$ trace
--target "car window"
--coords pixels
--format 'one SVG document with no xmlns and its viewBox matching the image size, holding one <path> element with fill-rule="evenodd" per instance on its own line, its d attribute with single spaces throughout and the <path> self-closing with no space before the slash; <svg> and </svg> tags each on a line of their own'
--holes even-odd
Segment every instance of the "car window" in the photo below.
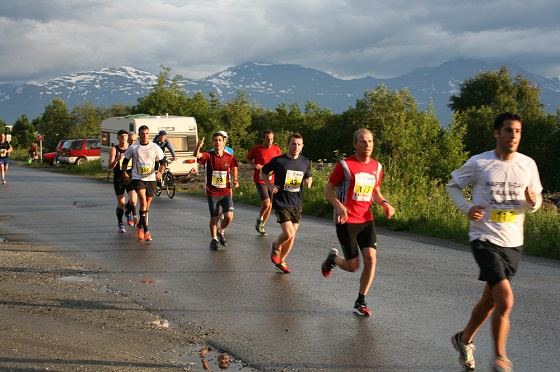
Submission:
<svg viewBox="0 0 560 372">
<path fill-rule="evenodd" d="M 62 149 L 70 149 L 71 146 L 73 142 L 73 140 L 70 140 L 66 141 L 62 147 Z"/>
<path fill-rule="evenodd" d="M 99 141 L 97 140 L 89 141 L 88 139 L 87 144 L 87 149 L 98 149 L 99 147 Z"/>
<path fill-rule="evenodd" d="M 83 146 L 83 141 L 79 140 L 81 141 L 74 141 L 74 143 L 72 145 L 72 149 L 75 150 L 81 150 Z"/>
</svg>

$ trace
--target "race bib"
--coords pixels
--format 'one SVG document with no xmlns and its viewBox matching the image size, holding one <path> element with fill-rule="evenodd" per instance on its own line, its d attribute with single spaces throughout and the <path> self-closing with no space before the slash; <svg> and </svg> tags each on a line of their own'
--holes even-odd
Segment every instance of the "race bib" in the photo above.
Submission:
<svg viewBox="0 0 560 372">
<path fill-rule="evenodd" d="M 517 221 L 517 210 L 504 210 L 494 209 L 492 210 L 491 211 L 490 218 L 490 222 L 505 223 L 513 223 Z"/>
<path fill-rule="evenodd" d="M 375 185 L 376 180 L 375 176 L 367 173 L 359 173 L 355 175 L 355 183 L 353 193 L 353 200 L 358 201 L 367 201 L 367 202 L 371 201 L 372 195 Z"/>
<path fill-rule="evenodd" d="M 286 173 L 286 177 L 284 186 L 283 190 L 289 192 L 299 192 L 300 190 L 301 183 L 303 179 L 304 174 L 302 171 L 298 171 L 288 170 Z"/>
<path fill-rule="evenodd" d="M 0 157 L 5 157 L 6 153 L 6 149 L 0 149 Z"/>
<path fill-rule="evenodd" d="M 152 171 L 153 167 L 153 163 L 151 162 L 139 162 L 138 167 L 138 173 L 142 175 L 150 174 Z"/>
<path fill-rule="evenodd" d="M 226 188 L 227 184 L 227 171 L 213 171 L 212 174 L 211 185 L 217 188 Z"/>
</svg>

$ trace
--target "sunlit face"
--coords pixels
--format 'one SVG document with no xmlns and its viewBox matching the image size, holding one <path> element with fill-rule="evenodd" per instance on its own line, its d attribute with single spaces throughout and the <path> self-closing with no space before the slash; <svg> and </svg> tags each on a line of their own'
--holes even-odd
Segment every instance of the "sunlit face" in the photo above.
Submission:
<svg viewBox="0 0 560 372">
<path fill-rule="evenodd" d="M 265 148 L 269 148 L 272 146 L 274 139 L 274 134 L 272 133 L 268 133 L 263 136 L 263 147 Z"/>
<path fill-rule="evenodd" d="M 517 151 L 521 139 L 522 129 L 522 123 L 517 120 L 506 120 L 500 130 L 501 131 L 495 130 L 493 135 L 497 136 L 497 142 L 496 146 L 498 153 L 503 154 L 511 154 Z"/>
<path fill-rule="evenodd" d="M 373 149 L 373 137 L 370 131 L 360 131 L 357 135 L 357 141 L 353 144 L 357 154 L 358 155 L 366 158 L 371 156 Z"/>
<path fill-rule="evenodd" d="M 128 142 L 128 135 L 129 134 L 125 133 L 118 136 L 118 138 L 120 143 L 123 144 Z"/>
<path fill-rule="evenodd" d="M 147 128 L 145 129 L 144 129 L 139 133 L 140 139 L 140 143 L 144 145 L 148 144 L 149 142 L 149 129 Z"/>
<path fill-rule="evenodd" d="M 137 137 L 136 133 L 130 133 L 128 137 L 128 141 L 129 145 L 130 145 L 136 142 L 137 138 Z"/>
<path fill-rule="evenodd" d="M 288 145 L 288 152 L 292 158 L 298 157 L 304 146 L 303 139 L 299 138 L 296 138 L 292 137 L 289 142 Z"/>
<path fill-rule="evenodd" d="M 212 142 L 213 148 L 218 151 L 221 150 L 223 150 L 225 146 L 225 140 L 223 136 L 221 135 L 217 135 L 213 137 Z"/>
</svg>

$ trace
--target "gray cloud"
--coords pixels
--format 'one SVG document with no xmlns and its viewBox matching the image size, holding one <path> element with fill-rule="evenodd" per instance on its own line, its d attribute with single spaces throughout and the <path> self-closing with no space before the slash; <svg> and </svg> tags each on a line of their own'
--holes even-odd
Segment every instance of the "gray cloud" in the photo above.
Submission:
<svg viewBox="0 0 560 372">
<path fill-rule="evenodd" d="M 172 73 L 194 78 L 203 77 L 249 60 L 277 63 L 293 63 L 326 71 L 342 78 L 369 76 L 388 77 L 404 74 L 418 67 L 434 66 L 455 58 L 475 58 L 490 62 L 507 62 L 516 63 L 527 70 L 547 76 L 560 76 L 560 27 L 555 18 L 560 4 L 551 0 L 536 0 L 530 3 L 515 0 L 479 1 L 446 1 L 442 0 L 374 2 L 359 0 L 275 0 L 261 1 L 239 0 L 124 0 L 90 1 L 52 0 L 10 0 L 0 2 L 0 81 L 8 82 L 39 81 L 69 73 L 125 65 L 159 73 L 161 64 L 172 68 Z"/>
</svg>

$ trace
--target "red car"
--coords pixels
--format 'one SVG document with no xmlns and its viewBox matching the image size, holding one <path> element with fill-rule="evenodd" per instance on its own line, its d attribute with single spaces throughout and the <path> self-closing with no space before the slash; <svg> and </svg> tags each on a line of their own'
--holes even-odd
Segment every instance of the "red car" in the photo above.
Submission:
<svg viewBox="0 0 560 372">
<path fill-rule="evenodd" d="M 58 159 L 59 156 L 63 145 L 67 140 L 61 140 L 56 147 L 56 151 L 54 152 L 47 153 L 43 154 L 42 159 L 43 162 L 52 165 L 57 165 L 60 163 Z"/>
</svg>

